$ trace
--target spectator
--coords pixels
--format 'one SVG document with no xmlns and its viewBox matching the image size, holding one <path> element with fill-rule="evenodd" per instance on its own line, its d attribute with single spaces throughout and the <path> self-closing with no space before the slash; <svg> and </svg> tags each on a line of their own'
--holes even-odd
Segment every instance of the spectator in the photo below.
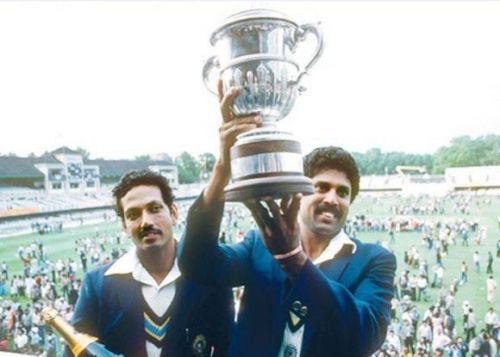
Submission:
<svg viewBox="0 0 500 357">
<path fill-rule="evenodd" d="M 480 259 L 478 251 L 475 251 L 473 255 L 473 262 L 477 273 L 481 272 L 480 271 Z"/>
<path fill-rule="evenodd" d="M 462 285 L 468 281 L 468 267 L 465 261 L 462 261 L 461 268 L 461 274 L 460 285 Z"/>
<path fill-rule="evenodd" d="M 493 335 L 493 331 L 495 327 L 499 324 L 499 320 L 498 316 L 493 307 L 490 307 L 487 312 L 484 319 L 486 329 L 486 333 L 487 333 L 491 336 Z"/>
<path fill-rule="evenodd" d="M 488 253 L 488 257 L 487 264 L 486 274 L 493 274 L 493 270 L 492 268 L 494 257 L 493 259 L 493 255 L 490 250 Z"/>
<path fill-rule="evenodd" d="M 466 330 L 466 341 L 471 341 L 471 338 L 476 337 L 476 319 L 472 307 L 470 307 L 467 316 L 467 320 L 465 324 L 464 322 L 464 327 Z"/>
<path fill-rule="evenodd" d="M 28 349 L 28 337 L 25 328 L 21 328 L 16 331 L 14 339 L 15 347 L 16 347 L 16 351 L 20 353 L 26 353 Z"/>
<path fill-rule="evenodd" d="M 479 336 L 477 336 L 470 340 L 469 345 L 469 350 L 471 354 L 471 357 L 485 357 L 480 354 L 481 344 L 481 340 Z"/>
<path fill-rule="evenodd" d="M 57 339 L 53 332 L 51 328 L 48 328 L 47 337 L 44 350 L 45 348 L 46 357 L 56 357 L 58 352 L 58 346 Z"/>
<path fill-rule="evenodd" d="M 480 356 L 487 356 L 487 357 L 491 356 L 491 352 L 490 339 L 487 333 L 483 330 L 482 330 L 479 336 L 481 338 L 479 339 L 480 345 L 479 352 Z"/>
<path fill-rule="evenodd" d="M 428 283 L 427 278 L 424 276 L 426 275 L 420 275 L 417 282 L 418 290 L 418 296 L 417 300 L 420 301 L 421 301 L 421 297 L 423 297 L 423 299 L 426 303 L 428 300 L 427 289 Z"/>
<path fill-rule="evenodd" d="M 493 304 L 495 300 L 495 291 L 497 287 L 496 281 L 494 279 L 492 275 L 490 275 L 487 280 L 486 283 L 487 297 L 487 301 L 489 304 Z"/>
</svg>

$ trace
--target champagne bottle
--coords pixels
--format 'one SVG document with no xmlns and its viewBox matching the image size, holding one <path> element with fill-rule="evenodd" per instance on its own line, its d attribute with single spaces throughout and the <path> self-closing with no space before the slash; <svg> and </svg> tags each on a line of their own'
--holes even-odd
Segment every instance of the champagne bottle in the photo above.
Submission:
<svg viewBox="0 0 500 357">
<path fill-rule="evenodd" d="M 47 307 L 42 310 L 42 317 L 46 323 L 55 329 L 67 343 L 74 357 L 123 357 L 122 355 L 118 355 L 110 351 L 103 345 L 97 342 L 97 338 L 77 331 L 57 313 L 55 309 Z"/>
</svg>

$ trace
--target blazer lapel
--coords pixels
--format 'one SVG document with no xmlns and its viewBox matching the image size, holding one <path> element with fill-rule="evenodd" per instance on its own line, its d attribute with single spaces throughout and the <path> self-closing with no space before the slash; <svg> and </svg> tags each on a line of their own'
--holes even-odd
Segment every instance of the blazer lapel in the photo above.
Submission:
<svg viewBox="0 0 500 357">
<path fill-rule="evenodd" d="M 271 259 L 273 276 L 272 277 L 277 283 L 272 285 L 277 286 L 277 290 L 272 296 L 272 305 L 275 307 L 272 314 L 272 328 L 269 330 L 272 335 L 271 341 L 276 341 L 276 344 L 270 349 L 278 354 L 282 342 L 288 314 L 289 310 L 282 302 L 286 300 L 286 296 L 290 293 L 291 284 L 286 273 Z"/>
<path fill-rule="evenodd" d="M 344 246 L 334 258 L 319 265 L 320 270 L 326 275 L 328 279 L 333 280 L 338 282 L 341 281 L 343 275 L 346 270 L 350 264 L 352 257 L 352 247 Z"/>
<path fill-rule="evenodd" d="M 173 341 L 188 340 L 190 331 L 188 329 L 189 324 L 190 312 L 193 311 L 195 303 L 200 302 L 205 300 L 208 290 L 198 287 L 192 282 L 186 280 L 181 276 L 176 282 L 176 290 L 174 298 L 172 302 L 172 311 L 171 322 L 165 337 L 163 350 L 167 352 L 169 341 Z M 181 334 L 185 334 L 185 336 L 178 336 Z"/>
<path fill-rule="evenodd" d="M 326 275 L 328 279 L 338 282 L 340 282 L 344 273 L 349 267 L 352 255 L 352 251 L 350 247 L 343 247 L 339 253 L 331 260 L 325 262 L 319 265 L 320 270 Z M 314 327 L 310 324 L 306 324 L 305 327 L 301 352 L 301 356 L 308 356 L 308 349 L 309 349 L 312 337 L 314 334 Z"/>
<path fill-rule="evenodd" d="M 119 306 L 122 311 L 127 311 L 134 310 L 138 303 L 142 298 L 141 284 L 133 279 L 131 274 L 126 277 L 120 277 L 119 281 L 115 284 L 114 289 L 117 295 Z"/>
<path fill-rule="evenodd" d="M 144 313 L 142 305 L 144 299 L 142 295 L 141 284 L 133 279 L 131 274 L 119 278 L 112 288 L 117 297 L 117 306 L 115 310 L 119 312 L 115 320 L 111 322 L 110 327 L 120 325 L 119 330 L 121 334 L 120 339 L 126 345 L 132 341 L 137 341 L 131 349 L 134 351 L 141 351 L 142 355 L 146 355 L 145 342 L 144 317 Z M 125 324 L 127 326 L 121 326 Z M 139 336 L 142 338 L 137 338 Z"/>
</svg>

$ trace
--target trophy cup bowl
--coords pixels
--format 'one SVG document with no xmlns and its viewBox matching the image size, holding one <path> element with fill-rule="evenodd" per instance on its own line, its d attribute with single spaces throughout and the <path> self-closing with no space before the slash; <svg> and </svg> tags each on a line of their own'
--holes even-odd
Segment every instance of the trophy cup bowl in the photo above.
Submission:
<svg viewBox="0 0 500 357">
<path fill-rule="evenodd" d="M 236 116 L 246 115 L 250 113 L 260 112 L 263 119 L 264 125 L 279 121 L 289 113 L 294 104 L 297 92 L 296 86 L 291 82 L 289 78 L 297 78 L 299 71 L 298 65 L 290 61 L 280 61 L 272 59 L 250 58 L 245 62 L 233 65 L 221 71 L 224 92 L 228 91 L 231 87 L 236 87 L 240 88 L 240 93 L 236 99 L 233 106 L 233 111 Z"/>
<path fill-rule="evenodd" d="M 262 127 L 239 135 L 235 144 L 231 150 L 231 164 L 232 182 L 225 188 L 225 198 L 229 201 L 239 201 L 266 196 L 278 198 L 286 194 L 301 193 L 308 194 L 313 192 L 311 180 L 303 175 L 301 146 L 291 133 L 280 130 L 276 123 L 290 113 L 298 93 L 304 89 L 300 85 L 301 79 L 322 54 L 323 42 L 321 31 L 315 24 L 298 25 L 283 14 L 272 10 L 249 10 L 232 15 L 211 35 L 210 42 L 219 54 L 208 59 L 203 69 L 203 79 L 208 89 L 215 94 L 215 81 L 210 80 L 215 72 L 222 79 L 224 93 L 232 87 L 239 87 L 239 94 L 235 100 L 232 110 L 236 117 L 260 113 L 263 122 Z M 314 34 L 317 44 L 314 54 L 306 66 L 301 67 L 294 58 L 298 44 L 307 38 L 308 34 Z"/>
</svg>

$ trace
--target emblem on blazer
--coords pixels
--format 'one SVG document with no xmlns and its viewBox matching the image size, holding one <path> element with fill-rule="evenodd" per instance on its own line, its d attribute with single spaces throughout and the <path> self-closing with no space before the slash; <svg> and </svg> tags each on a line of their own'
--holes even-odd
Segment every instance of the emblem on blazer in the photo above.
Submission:
<svg viewBox="0 0 500 357">
<path fill-rule="evenodd" d="M 284 357 L 296 357 L 297 355 L 297 350 L 295 346 L 288 344 L 285 348 L 284 353 Z"/>
<path fill-rule="evenodd" d="M 294 301 L 288 315 L 287 321 L 290 331 L 294 333 L 301 328 L 304 324 L 306 319 L 305 318 L 308 312 L 308 308 L 299 301 Z"/>
<path fill-rule="evenodd" d="M 194 356 L 199 357 L 204 356 L 207 346 L 207 340 L 205 336 L 201 334 L 199 334 L 194 338 L 192 346 L 192 349 Z"/>
</svg>

